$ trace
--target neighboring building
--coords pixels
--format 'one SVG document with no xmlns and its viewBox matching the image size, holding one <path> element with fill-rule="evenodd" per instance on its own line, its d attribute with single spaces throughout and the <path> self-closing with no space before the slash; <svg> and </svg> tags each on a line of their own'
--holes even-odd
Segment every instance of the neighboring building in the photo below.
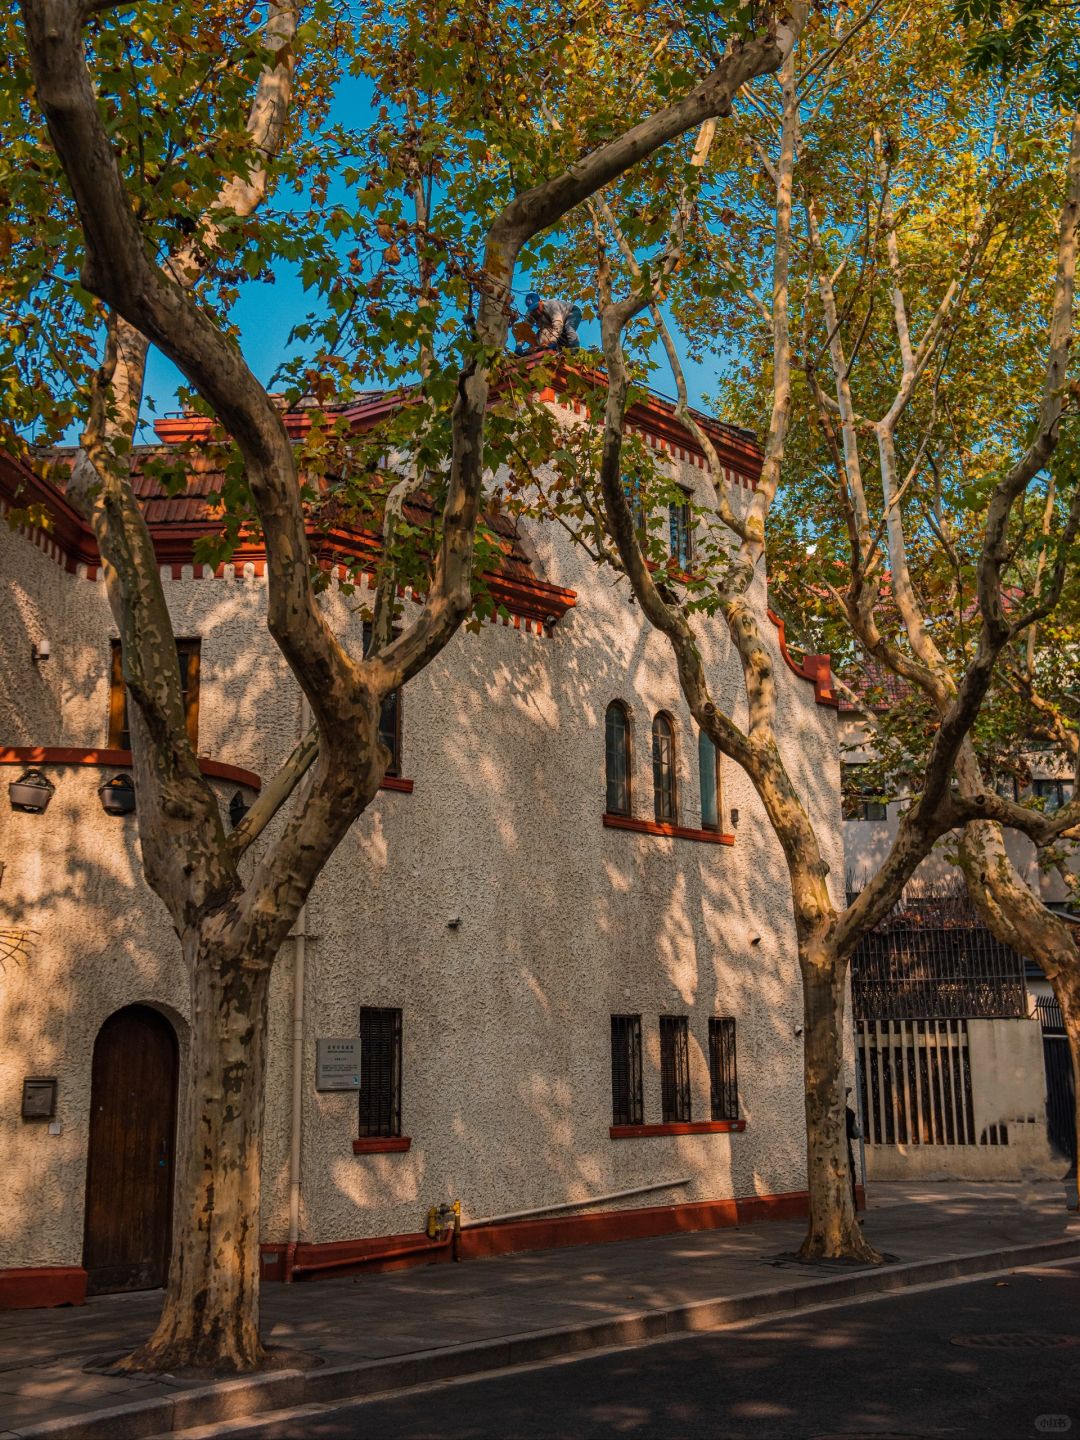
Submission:
<svg viewBox="0 0 1080 1440">
<path fill-rule="evenodd" d="M 386 1260 L 417 1245 L 428 1207 L 461 1199 L 467 1221 L 536 1213 L 465 1232 L 467 1254 L 697 1228 L 805 1210 L 800 988 L 787 870 L 751 785 L 701 740 L 683 703 L 667 642 L 645 625 L 624 584 L 599 571 L 558 529 L 501 522 L 505 557 L 491 584 L 512 620 L 457 636 L 384 717 L 396 760 L 378 796 L 330 860 L 275 968 L 271 996 L 262 1223 L 265 1278 Z M 100 788 L 130 769 L 115 634 L 92 534 L 53 486 L 0 460 L 2 493 L 43 504 L 53 518 L 48 532 L 0 529 L 0 566 L 8 598 L 0 652 L 0 757 L 12 782 L 37 769 L 53 788 L 46 810 L 17 809 L 0 793 L 0 925 L 35 930 L 29 955 L 0 974 L 0 1155 L 0 1304 L 78 1299 L 87 1274 L 95 1290 L 160 1284 L 167 1258 L 176 1097 L 184 1077 L 189 988 L 166 911 L 142 880 L 136 818 L 104 813 Z M 139 483 L 183 660 L 191 735 L 225 812 L 239 813 L 300 736 L 301 695 L 264 625 L 264 555 L 247 542 L 217 574 L 192 565 L 192 543 L 215 528 L 204 501 L 214 477 L 194 473 L 186 497 L 166 498 L 145 475 Z M 776 664 L 782 746 L 842 891 L 837 716 L 824 657 L 796 664 L 767 618 L 764 576 L 752 591 Z M 709 499 L 702 457 L 665 402 L 652 400 L 630 415 L 691 496 Z M 333 622 L 360 652 L 359 596 L 341 593 L 336 566 L 374 553 L 374 537 L 356 531 L 312 532 L 313 553 L 333 578 L 323 601 Z M 317 1040 L 362 1036 L 361 1095 L 316 1089 Z M 703 643 L 715 695 L 745 724 L 741 670 L 719 623 Z M 749 493 L 762 458 L 747 434 L 716 424 L 714 441 Z M 302 1069 L 293 1070 L 294 985 L 302 965 Z M 365 396 L 347 413 L 358 428 L 385 412 L 385 400 Z M 290 1171 L 294 1083 L 301 1099 L 300 1174 Z M 290 1251 L 290 1195 L 300 1185 L 299 1245 Z M 586 422 L 549 393 L 570 424 Z M 158 427 L 176 440 L 182 421 Z"/>
<path fill-rule="evenodd" d="M 956 840 L 947 837 L 918 869 L 905 900 L 880 928 L 862 941 L 851 961 L 860 1097 L 865 1119 L 868 1178 L 1011 1179 L 1033 1174 L 1060 1175 L 1075 1155 L 1071 1068 L 1059 1013 L 1041 970 L 993 938 L 964 894 L 962 877 L 947 855 Z M 873 756 L 871 715 L 903 698 L 904 682 L 872 665 L 840 705 L 845 862 L 849 886 L 855 890 L 876 870 L 896 835 L 903 801 L 882 801 L 859 774 Z M 1068 892 L 1060 876 L 1039 870 L 1035 845 L 1017 831 L 1005 831 L 1006 849 L 1018 871 L 1049 907 L 1065 912 Z M 1070 798 L 1072 785 L 1044 755 L 1032 754 L 1032 792 L 1053 808 Z"/>
</svg>

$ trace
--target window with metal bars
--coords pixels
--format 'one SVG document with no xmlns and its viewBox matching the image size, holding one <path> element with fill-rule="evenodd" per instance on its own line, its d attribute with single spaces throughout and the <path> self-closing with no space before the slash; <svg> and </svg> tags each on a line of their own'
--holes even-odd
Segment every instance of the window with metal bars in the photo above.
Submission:
<svg viewBox="0 0 1080 1440">
<path fill-rule="evenodd" d="M 612 1120 L 614 1125 L 641 1124 L 643 1120 L 643 1109 L 641 1019 L 640 1015 L 616 1014 L 611 1016 Z"/>
<path fill-rule="evenodd" d="M 736 1056 L 736 1022 L 734 1017 L 709 1017 L 709 1043 L 712 1120 L 738 1120 L 739 1114 Z"/>
<path fill-rule="evenodd" d="M 176 646 L 180 677 L 181 701 L 189 740 L 193 749 L 197 749 L 198 729 L 201 643 L 200 639 L 181 639 L 176 641 Z M 120 640 L 111 640 L 111 659 L 108 727 L 108 746 L 112 749 L 131 750 L 127 692 L 122 669 L 122 649 Z"/>
<path fill-rule="evenodd" d="M 626 707 L 619 701 L 613 701 L 607 708 L 605 723 L 606 793 L 606 813 L 625 816 L 631 813 L 630 722 Z"/>
<path fill-rule="evenodd" d="M 399 1136 L 401 1132 L 402 1054 L 402 1010 L 391 1008 L 362 1007 L 360 1011 L 361 1065 L 361 1085 L 359 1099 L 359 1136 Z"/>
<path fill-rule="evenodd" d="M 689 1068 L 688 1020 L 686 1016 L 660 1015 L 660 1034 L 662 1118 L 664 1123 L 691 1121 L 691 1101 Z"/>
<path fill-rule="evenodd" d="M 380 709 L 378 733 L 380 741 L 390 751 L 391 759 L 386 771 L 389 776 L 401 776 L 402 716 L 401 693 L 396 689 L 385 698 Z M 363 626 L 363 643 L 365 655 L 370 647 L 372 636 L 372 624 L 366 621 Z"/>
<path fill-rule="evenodd" d="M 652 730 L 654 800 L 655 821 L 662 823 L 675 823 L 677 818 L 674 728 L 670 717 L 661 711 L 654 719 Z"/>
</svg>

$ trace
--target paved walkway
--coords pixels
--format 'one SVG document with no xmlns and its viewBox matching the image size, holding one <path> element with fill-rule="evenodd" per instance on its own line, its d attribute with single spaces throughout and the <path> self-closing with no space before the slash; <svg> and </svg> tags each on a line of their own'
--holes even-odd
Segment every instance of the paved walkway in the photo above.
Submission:
<svg viewBox="0 0 1080 1440">
<path fill-rule="evenodd" d="M 485 1261 L 263 1288 L 263 1327 L 268 1343 L 319 1352 L 328 1368 L 460 1350 L 519 1337 L 656 1314 L 717 1299 L 784 1290 L 783 1308 L 797 1308 L 800 1292 L 822 1280 L 821 1269 L 776 1261 L 798 1245 L 804 1229 L 798 1221 L 516 1255 Z M 104 1410 L 172 1396 L 177 1398 L 176 1425 L 199 1423 L 195 1394 L 206 1383 L 141 1379 L 86 1373 L 87 1362 L 124 1353 L 149 1332 L 160 1304 L 160 1292 L 94 1298 L 85 1307 L 0 1313 L 0 1440 L 25 1433 L 48 1421 L 78 1422 Z M 903 1263 L 924 1262 L 1068 1239 L 1080 1246 L 1080 1221 L 1065 1210 L 1063 1185 L 1040 1182 L 1026 1185 L 878 1184 L 872 1188 L 865 1229 L 876 1245 Z M 118 1422 L 112 1428 L 102 1415 L 100 1434 L 133 1433 Z M 190 1419 L 182 1422 L 181 1396 L 191 1392 Z"/>
</svg>

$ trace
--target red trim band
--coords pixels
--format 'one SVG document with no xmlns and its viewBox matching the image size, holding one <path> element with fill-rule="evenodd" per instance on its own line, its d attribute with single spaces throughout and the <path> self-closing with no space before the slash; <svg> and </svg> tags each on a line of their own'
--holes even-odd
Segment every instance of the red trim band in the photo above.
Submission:
<svg viewBox="0 0 1080 1440">
<path fill-rule="evenodd" d="M 839 710 L 840 702 L 833 684 L 830 656 L 805 654 L 801 663 L 797 663 L 789 652 L 786 640 L 784 620 L 770 609 L 766 613 L 778 631 L 778 638 L 782 656 L 791 671 L 800 678 L 810 681 L 815 687 L 815 703 Z"/>
<path fill-rule="evenodd" d="M 651 1138 L 655 1137 L 721 1133 L 742 1133 L 746 1127 L 746 1121 L 742 1119 L 732 1120 L 689 1122 L 671 1122 L 655 1124 L 631 1124 L 613 1125 L 609 1127 L 610 1139 Z"/>
<path fill-rule="evenodd" d="M 374 1136 L 357 1138 L 352 1141 L 353 1154 L 390 1153 L 405 1153 L 411 1148 L 411 1137 L 403 1136 Z"/>
<path fill-rule="evenodd" d="M 0 1269 L 0 1309 L 47 1308 L 70 1305 L 83 1305 L 86 1299 L 87 1273 L 81 1266 L 53 1266 Z"/>
<path fill-rule="evenodd" d="M 0 452 L 0 501 L 23 508 L 40 503 L 49 511 L 52 522 L 47 529 L 28 527 L 71 574 L 82 564 L 89 578 L 95 578 L 101 563 L 95 534 L 54 483 L 28 465 Z M 504 607 L 537 636 L 547 634 L 547 618 L 561 619 L 576 603 L 576 592 L 533 577 L 495 573 L 483 576 L 494 602 Z M 312 556 L 324 569 L 332 570 L 337 564 L 373 571 L 380 552 L 380 536 L 360 529 L 324 529 L 308 521 L 304 522 Z M 220 534 L 221 524 L 210 519 L 150 525 L 149 529 L 159 565 L 172 567 L 173 579 L 180 580 L 183 565 L 193 564 L 196 576 L 203 574 L 203 566 L 194 564 L 194 547 L 200 538 Z M 251 562 L 257 575 L 263 575 L 267 557 L 264 543 L 242 536 L 226 566 L 219 566 L 215 573 L 242 572 L 244 565 Z M 203 422 L 163 422 L 174 437 L 182 431 L 194 435 Z M 209 434 L 213 424 L 207 420 L 204 429 Z M 395 397 L 390 408 L 397 408 L 401 401 Z"/>
<path fill-rule="evenodd" d="M 721 845 L 735 845 L 735 836 L 717 831 L 694 829 L 680 826 L 638 819 L 634 817 L 604 813 L 602 818 L 604 827 L 633 832 Z"/>
<path fill-rule="evenodd" d="M 6 747 L 0 748 L 0 764 L 26 764 L 81 765 L 126 768 L 132 766 L 132 751 L 122 749 L 72 747 Z M 208 777 L 242 785 L 257 791 L 261 790 L 262 780 L 257 773 L 205 757 L 198 757 L 200 771 Z"/>
</svg>

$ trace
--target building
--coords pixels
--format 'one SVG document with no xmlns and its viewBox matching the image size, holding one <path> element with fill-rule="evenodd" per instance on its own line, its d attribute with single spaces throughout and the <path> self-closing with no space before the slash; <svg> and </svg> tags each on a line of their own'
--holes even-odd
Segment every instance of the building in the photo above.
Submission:
<svg viewBox="0 0 1080 1440">
<path fill-rule="evenodd" d="M 422 1231 L 428 1208 L 461 1200 L 466 1220 L 466 1254 L 698 1228 L 805 1210 L 800 988 L 786 867 L 749 782 L 701 743 L 683 702 L 666 642 L 646 628 L 624 585 L 601 573 L 559 530 L 504 527 L 504 561 L 492 584 L 511 619 L 458 637 L 406 690 L 386 725 L 397 750 L 392 774 L 327 866 L 276 964 L 272 984 L 262 1222 L 265 1279 L 434 1255 Z M 184 1083 L 188 985 L 165 910 L 142 881 L 137 826 L 131 799 L 116 638 L 91 533 L 50 482 L 0 460 L 5 500 L 44 505 L 48 529 L 0 530 L 7 622 L 0 637 L 0 756 L 8 779 L 48 781 L 48 806 L 25 810 L 0 794 L 0 926 L 36 933 L 0 977 L 0 1304 L 76 1301 L 83 1292 L 160 1284 L 167 1259 L 177 1089 Z M 186 496 L 168 499 L 145 473 L 137 483 L 157 547 L 186 679 L 192 736 L 224 809 L 238 814 L 300 736 L 300 693 L 264 628 L 264 555 L 247 543 L 216 573 L 192 564 L 192 544 L 214 527 L 204 499 L 214 477 L 194 472 Z M 793 660 L 769 619 L 763 576 L 753 592 L 776 663 L 786 759 L 815 819 L 837 886 L 843 883 L 836 711 L 826 659 Z M 664 401 L 638 404 L 630 418 L 690 493 L 707 498 L 703 459 Z M 312 551 L 331 576 L 324 603 L 342 633 L 361 646 L 357 598 L 341 593 L 335 566 L 372 548 L 369 534 L 312 530 Z M 361 1094 L 317 1087 L 318 1041 L 362 1038 Z M 705 655 L 719 698 L 745 722 L 740 670 L 719 624 Z M 749 492 L 761 455 L 746 433 L 715 425 L 716 444 Z M 357 428 L 374 423 L 386 401 L 365 396 L 347 413 Z M 570 424 L 586 423 L 573 404 L 546 392 Z M 173 440 L 186 423 L 170 421 L 158 432 Z"/>
<path fill-rule="evenodd" d="M 947 836 L 918 869 L 907 897 L 888 920 L 860 944 L 852 959 L 852 988 L 860 1101 L 865 1120 L 868 1179 L 1017 1179 L 1032 1176 L 1060 1176 L 1076 1158 L 1072 1074 L 1060 1011 L 1039 968 L 994 939 L 965 895 L 962 876 L 948 857 L 954 842 Z M 904 682 L 870 664 L 862 678 L 846 689 L 840 715 L 845 861 L 849 885 L 855 890 L 878 866 L 895 836 L 904 800 L 882 800 L 859 775 L 873 756 L 871 715 L 903 698 Z M 1005 846 L 1017 871 L 1050 908 L 1066 912 L 1068 892 L 1059 875 L 1039 870 L 1035 844 L 1017 831 L 1005 831 Z M 1053 808 L 1071 797 L 1071 783 L 1048 754 L 1032 753 L 1032 793 Z"/>
</svg>

